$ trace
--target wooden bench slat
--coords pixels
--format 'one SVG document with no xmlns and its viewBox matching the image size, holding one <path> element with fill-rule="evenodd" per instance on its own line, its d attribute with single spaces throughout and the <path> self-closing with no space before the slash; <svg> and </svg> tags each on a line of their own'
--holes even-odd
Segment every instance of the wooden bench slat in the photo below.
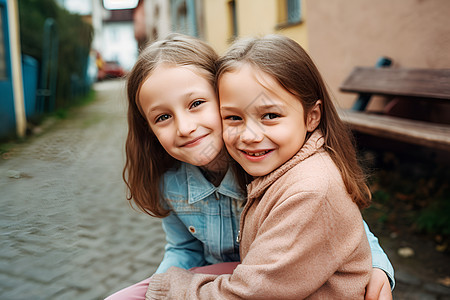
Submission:
<svg viewBox="0 0 450 300">
<path fill-rule="evenodd" d="M 397 140 L 409 143 L 450 151 L 450 125 L 431 123 L 413 120 L 399 118 L 383 115 L 375 115 L 347 110 L 339 110 L 339 114 L 342 120 L 350 125 L 352 129 L 368 134 Z"/>
<path fill-rule="evenodd" d="M 356 67 L 340 87 L 340 90 L 344 92 L 363 93 L 367 93 L 381 95 L 415 97 L 433 99 L 450 100 L 450 69 L 413 69 L 391 68 Z"/>
</svg>

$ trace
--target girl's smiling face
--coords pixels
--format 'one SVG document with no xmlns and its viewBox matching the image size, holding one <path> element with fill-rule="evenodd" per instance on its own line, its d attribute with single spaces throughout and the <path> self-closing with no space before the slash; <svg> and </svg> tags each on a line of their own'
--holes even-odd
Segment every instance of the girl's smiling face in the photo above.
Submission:
<svg viewBox="0 0 450 300">
<path fill-rule="evenodd" d="M 142 111 L 146 118 L 151 129 L 165 150 L 173 157 L 178 160 L 198 166 L 204 166 L 208 169 L 209 165 L 213 171 L 216 167 L 214 163 L 223 147 L 221 120 L 217 97 L 213 87 L 198 68 L 191 66 L 177 66 L 166 64 L 158 65 L 141 86 L 138 100 Z"/>
<path fill-rule="evenodd" d="M 244 169 L 248 173 L 253 176 L 264 176 L 275 170 L 295 155 L 304 144 L 307 132 L 314 131 L 320 119 L 320 102 L 308 113 L 307 122 L 305 122 L 303 106 L 298 98 L 285 89 L 271 76 L 248 64 L 244 64 L 234 70 L 225 73 L 219 78 L 218 86 L 223 128 L 223 138 L 227 149 L 230 154 Z"/>
</svg>

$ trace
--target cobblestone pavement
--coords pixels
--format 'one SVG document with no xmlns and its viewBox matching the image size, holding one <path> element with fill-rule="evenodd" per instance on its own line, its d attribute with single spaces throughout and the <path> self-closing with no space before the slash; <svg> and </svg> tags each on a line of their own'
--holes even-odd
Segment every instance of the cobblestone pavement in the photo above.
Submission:
<svg viewBox="0 0 450 300">
<path fill-rule="evenodd" d="M 20 145 L 0 162 L 0 299 L 101 299 L 119 289 L 148 277 L 154 272 L 163 256 L 164 236 L 159 219 L 149 217 L 130 208 L 125 197 L 125 185 L 121 177 L 124 159 L 124 144 L 126 133 L 125 100 L 122 82 L 109 81 L 96 85 L 98 100 L 91 104 L 78 110 L 66 120 L 60 121 L 41 135 L 33 137 L 30 141 Z"/>
<path fill-rule="evenodd" d="M 110 81 L 95 84 L 98 100 L 74 111 L 68 118 L 51 125 L 43 133 L 34 135 L 26 142 L 18 145 L 0 160 L 0 300 L 25 299 L 101 299 L 120 289 L 150 276 L 155 270 L 163 255 L 164 238 L 159 219 L 149 217 L 130 208 L 125 198 L 125 187 L 121 175 L 124 159 L 124 142 L 126 134 L 125 103 L 125 94 L 122 81 Z M 394 264 L 397 272 L 397 287 L 394 293 L 395 299 L 450 299 L 449 289 L 442 286 L 425 282 Z"/>
</svg>

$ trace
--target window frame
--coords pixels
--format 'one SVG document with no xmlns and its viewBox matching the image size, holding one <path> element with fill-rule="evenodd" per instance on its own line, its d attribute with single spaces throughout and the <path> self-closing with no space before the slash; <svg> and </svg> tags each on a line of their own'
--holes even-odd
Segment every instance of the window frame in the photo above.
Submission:
<svg viewBox="0 0 450 300">
<path fill-rule="evenodd" d="M 298 25 L 303 23 L 302 12 L 302 0 L 279 0 L 279 23 L 276 27 L 277 30 L 286 28 Z"/>
</svg>

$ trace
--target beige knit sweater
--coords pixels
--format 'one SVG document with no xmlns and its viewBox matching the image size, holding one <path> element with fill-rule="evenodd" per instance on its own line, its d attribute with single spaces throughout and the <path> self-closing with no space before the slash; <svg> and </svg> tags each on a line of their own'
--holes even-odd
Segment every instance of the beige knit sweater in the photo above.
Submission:
<svg viewBox="0 0 450 300">
<path fill-rule="evenodd" d="M 248 200 L 241 217 L 240 251 L 242 262 L 231 275 L 212 275 L 194 274 L 188 271 L 173 267 L 163 274 L 154 275 L 150 281 L 147 299 L 337 299 L 363 299 L 365 289 L 370 277 L 371 267 L 371 255 L 360 212 L 347 193 L 339 171 L 328 154 L 323 149 L 323 137 L 317 130 L 294 157 L 269 175 L 257 178 L 248 186 Z"/>
</svg>

